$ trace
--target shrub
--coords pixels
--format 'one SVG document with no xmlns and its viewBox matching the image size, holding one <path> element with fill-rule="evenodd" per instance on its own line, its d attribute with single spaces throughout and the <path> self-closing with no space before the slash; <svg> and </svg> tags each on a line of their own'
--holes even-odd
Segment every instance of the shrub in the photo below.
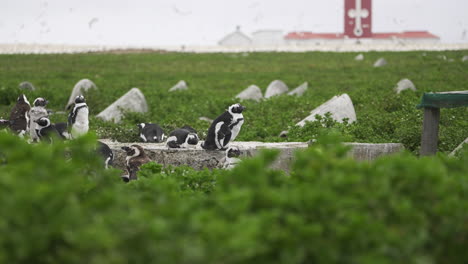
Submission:
<svg viewBox="0 0 468 264">
<path fill-rule="evenodd" d="M 317 143 L 304 151 L 298 151 L 288 174 L 268 168 L 277 155 L 276 151 L 264 151 L 258 156 L 245 160 L 231 171 L 209 170 L 198 171 L 185 167 L 164 167 L 154 163 L 145 164 L 139 172 L 139 180 L 125 184 L 120 181 L 118 171 L 102 169 L 101 162 L 94 152 L 95 139 L 91 137 L 54 145 L 29 145 L 13 136 L 0 134 L 0 214 L 0 262 L 27 263 L 464 263 L 468 257 L 466 246 L 468 242 L 468 177 L 468 152 L 462 153 L 459 158 L 449 158 L 443 155 L 419 159 L 408 153 L 385 157 L 372 162 L 357 162 L 346 156 L 349 147 L 337 143 L 336 135 L 319 136 Z"/>
</svg>

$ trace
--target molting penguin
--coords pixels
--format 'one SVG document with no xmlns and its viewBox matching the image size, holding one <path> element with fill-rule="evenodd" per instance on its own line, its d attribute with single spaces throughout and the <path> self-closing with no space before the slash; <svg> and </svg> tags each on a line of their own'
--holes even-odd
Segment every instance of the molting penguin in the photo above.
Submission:
<svg viewBox="0 0 468 264">
<path fill-rule="evenodd" d="M 139 133 L 140 137 L 143 141 L 144 142 L 152 142 L 159 143 L 164 141 L 164 136 L 165 138 L 164 132 L 161 127 L 157 124 L 147 123 L 141 123 L 137 125 L 139 129 Z"/>
<path fill-rule="evenodd" d="M 223 167 L 223 169 L 231 169 L 235 167 L 241 160 L 237 157 L 239 157 L 241 153 L 238 147 L 232 146 L 226 150 L 226 155 L 221 162 Z"/>
<path fill-rule="evenodd" d="M 112 151 L 108 145 L 99 141 L 98 140 L 97 153 L 100 154 L 104 159 L 104 165 L 107 170 L 108 168 L 108 167 L 113 165 L 113 162 L 114 156 Z"/>
<path fill-rule="evenodd" d="M 199 139 L 197 134 L 190 131 L 186 129 L 177 129 L 171 132 L 167 140 L 167 146 L 170 148 L 189 148 L 190 146 L 195 147 L 198 143 Z"/>
<path fill-rule="evenodd" d="M 64 137 L 60 135 L 55 126 L 51 122 L 49 118 L 45 117 L 38 118 L 40 119 L 33 121 L 38 124 L 35 128 L 39 141 L 45 141 L 51 143 L 53 142 L 53 138 L 64 139 Z"/>
<path fill-rule="evenodd" d="M 146 155 L 142 147 L 138 145 L 132 145 L 129 147 L 125 146 L 121 148 L 126 152 L 126 169 L 128 174 L 121 177 L 126 182 L 137 179 L 137 173 L 141 165 L 142 165 L 151 161 Z"/>
<path fill-rule="evenodd" d="M 29 116 L 30 120 L 29 124 L 30 128 L 30 137 L 32 142 L 36 142 L 40 139 L 36 132 L 36 129 L 37 123 L 33 121 L 35 121 L 41 118 L 42 117 L 48 117 L 48 112 L 45 108 L 48 102 L 48 101 L 41 97 L 34 99 L 33 106 L 29 111 Z"/>
<path fill-rule="evenodd" d="M 24 94 L 23 94 L 18 97 L 16 105 L 13 108 L 10 113 L 9 124 L 10 129 L 15 133 L 20 135 L 21 137 L 25 135 L 29 128 L 29 111 L 31 107 L 29 102 Z"/>
<path fill-rule="evenodd" d="M 88 120 L 89 111 L 83 95 L 78 95 L 75 99 L 73 108 L 68 117 L 68 125 L 72 139 L 78 137 L 87 133 L 89 129 L 89 118 Z"/>
<path fill-rule="evenodd" d="M 213 121 L 208 131 L 207 138 L 203 144 L 202 143 L 202 148 L 209 150 L 213 150 L 218 149 L 225 150 L 227 145 L 236 138 L 240 131 L 241 127 L 244 122 L 242 111 L 245 110 L 245 107 L 239 104 L 233 104 L 222 114 Z"/>
</svg>

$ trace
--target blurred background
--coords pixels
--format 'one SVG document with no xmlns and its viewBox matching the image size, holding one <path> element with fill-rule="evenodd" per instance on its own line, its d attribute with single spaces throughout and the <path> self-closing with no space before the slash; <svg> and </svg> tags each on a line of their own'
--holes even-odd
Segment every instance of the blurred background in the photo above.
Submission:
<svg viewBox="0 0 468 264">
<path fill-rule="evenodd" d="M 264 45 L 284 45 L 272 41 L 280 35 L 286 43 L 288 37 L 300 32 L 299 38 L 315 37 L 321 40 L 312 43 L 322 42 L 331 35 L 300 35 L 304 32 L 334 34 L 342 38 L 346 16 L 345 7 L 345 0 L 291 0 L 287 1 L 271 0 L 242 0 L 230 1 L 208 0 L 136 0 L 132 1 L 118 0 L 82 0 L 78 1 L 64 0 L 0 0 L 0 44 L 45 44 L 147 46 L 210 46 L 223 45 L 222 41 L 239 32 L 253 44 L 259 36 Z M 373 0 L 371 9 L 364 16 L 372 20 L 372 31 L 385 33 L 424 32 L 436 37 L 439 43 L 468 43 L 468 0 Z M 351 5 L 355 5 L 362 0 L 349 0 Z M 394 41 L 398 36 L 389 36 Z M 366 0 L 359 4 L 365 5 Z"/>
</svg>

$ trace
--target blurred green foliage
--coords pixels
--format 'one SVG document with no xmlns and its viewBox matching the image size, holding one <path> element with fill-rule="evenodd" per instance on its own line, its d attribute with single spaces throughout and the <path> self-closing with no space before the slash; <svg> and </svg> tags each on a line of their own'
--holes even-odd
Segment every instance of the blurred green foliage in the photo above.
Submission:
<svg viewBox="0 0 468 264">
<path fill-rule="evenodd" d="M 297 152 L 289 174 L 268 168 L 278 154 L 274 151 L 264 151 L 259 156 L 245 160 L 231 171 L 211 170 L 196 171 L 187 167 L 164 167 L 154 163 L 145 164 L 139 173 L 139 180 L 125 184 L 121 181 L 117 170 L 103 170 L 102 161 L 95 153 L 95 138 L 90 136 L 65 143 L 29 145 L 16 137 L 2 133 L 0 139 L 0 263 L 289 263 L 465 263 L 468 256 L 466 249 L 468 242 L 468 151 L 455 158 L 449 158 L 442 154 L 432 157 L 418 158 L 409 153 L 387 156 L 372 162 L 356 162 L 346 155 L 348 147 L 338 144 L 339 139 L 332 133 L 318 136 L 316 143 L 306 150 Z"/>
<path fill-rule="evenodd" d="M 365 61 L 354 61 L 356 53 L 320 52 L 287 53 L 277 52 L 196 54 L 192 53 L 97 54 L 0 55 L 0 118 L 7 116 L 19 93 L 18 84 L 23 81 L 31 81 L 36 87 L 37 91 L 25 91 L 30 101 L 39 96 L 49 99 L 51 109 L 58 111 L 63 110 L 73 87 L 80 79 L 89 78 L 98 86 L 98 90 L 90 92 L 87 97 L 91 115 L 91 127 L 100 137 L 113 138 L 123 142 L 137 141 L 136 122 L 158 122 L 167 134 L 175 128 L 189 125 L 198 130 L 202 140 L 210 124 L 198 118 L 204 116 L 213 119 L 219 115 L 231 104 L 236 102 L 234 96 L 252 84 L 257 84 L 264 93 L 269 83 L 276 79 L 281 79 L 292 89 L 307 81 L 310 89 L 301 97 L 289 96 L 278 96 L 258 103 L 251 101 L 243 102 L 247 107 L 244 116 L 246 121 L 238 137 L 239 141 L 307 141 L 311 139 L 307 135 L 318 134 L 311 125 L 285 139 L 277 137 L 281 131 L 288 129 L 307 116 L 313 109 L 338 94 L 348 93 L 353 101 L 358 121 L 345 131 L 350 141 L 378 143 L 383 142 L 402 142 L 408 150 L 418 153 L 422 123 L 422 110 L 415 108 L 424 92 L 467 90 L 468 63 L 460 61 L 466 51 L 410 52 L 365 52 Z M 142 90 L 149 104 L 149 112 L 145 114 L 130 114 L 118 125 L 97 120 L 93 117 L 133 87 L 137 87 Z M 450 152 L 467 137 L 468 113 L 466 108 L 441 110 L 439 151 Z M 398 96 L 393 90 L 397 82 L 404 78 L 411 79 L 417 88 L 417 92 L 405 91 Z M 189 90 L 169 93 L 168 89 L 183 79 L 188 83 Z M 383 56 L 389 63 L 385 67 L 373 68 L 373 62 Z M 66 115 L 57 114 L 52 117 L 54 122 L 66 121 Z M 442 60 L 440 56 L 445 56 L 448 60 Z"/>
</svg>

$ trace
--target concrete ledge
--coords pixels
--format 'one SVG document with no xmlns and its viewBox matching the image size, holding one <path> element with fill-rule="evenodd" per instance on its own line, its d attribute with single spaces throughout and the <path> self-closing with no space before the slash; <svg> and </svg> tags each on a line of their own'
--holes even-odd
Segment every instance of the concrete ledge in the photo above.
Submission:
<svg viewBox="0 0 468 264">
<path fill-rule="evenodd" d="M 108 145 L 114 153 L 114 167 L 122 169 L 125 167 L 125 152 L 120 148 L 123 146 L 129 146 L 133 144 L 137 144 L 143 147 L 150 159 L 165 166 L 171 165 L 175 166 L 186 165 L 198 170 L 205 168 L 213 169 L 222 166 L 221 161 L 225 155 L 225 151 L 208 151 L 204 150 L 199 146 L 193 149 L 168 149 L 164 143 L 120 143 L 107 140 L 100 140 Z M 274 143 L 252 142 L 233 142 L 232 145 L 239 147 L 242 153 L 240 157 L 250 157 L 254 156 L 262 149 L 277 149 L 281 151 L 278 158 L 272 165 L 272 168 L 288 171 L 292 158 L 293 160 L 295 150 L 307 148 L 309 144 L 302 142 L 288 142 Z M 383 155 L 387 155 L 401 151 L 404 149 L 403 145 L 398 143 L 371 144 L 367 143 L 344 143 L 353 146 L 349 154 L 357 160 L 372 160 Z"/>
</svg>

